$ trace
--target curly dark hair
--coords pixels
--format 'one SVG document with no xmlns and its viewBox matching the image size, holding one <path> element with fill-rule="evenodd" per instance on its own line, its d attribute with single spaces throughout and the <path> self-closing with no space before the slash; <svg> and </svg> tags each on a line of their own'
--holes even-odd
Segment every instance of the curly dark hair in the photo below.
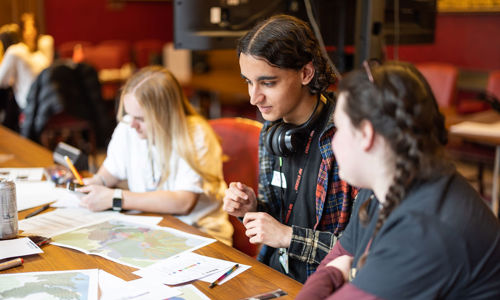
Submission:
<svg viewBox="0 0 500 300">
<path fill-rule="evenodd" d="M 332 69 L 325 58 L 322 54 L 317 40 L 307 23 L 297 18 L 287 15 L 276 15 L 263 21 L 258 24 L 239 40 L 237 48 L 238 58 L 241 53 L 263 59 L 272 65 L 281 68 L 299 70 L 308 63 L 312 61 L 315 71 L 315 75 L 308 85 L 309 89 L 312 94 L 317 94 L 325 91 L 329 86 L 335 82 L 335 76 Z"/>
<path fill-rule="evenodd" d="M 394 154 L 395 173 L 378 218 L 373 236 L 375 236 L 390 214 L 400 203 L 413 183 L 417 180 L 429 178 L 434 175 L 436 170 L 449 167 L 449 163 L 443 157 L 443 147 L 447 142 L 447 133 L 444 122 L 444 117 L 439 111 L 437 103 L 428 83 L 419 71 L 412 64 L 400 62 L 389 62 L 371 69 L 354 71 L 343 78 L 339 85 L 339 93 L 345 92 L 346 98 L 344 109 L 354 126 L 358 127 L 363 120 L 368 120 L 373 126 L 375 131 L 384 137 Z M 366 201 L 364 206 L 360 208 L 359 217 L 364 223 L 368 222 L 367 208 L 369 201 Z M 366 252 L 360 260 L 360 267 L 366 258 Z M 367 72 L 371 72 L 371 79 Z"/>
</svg>

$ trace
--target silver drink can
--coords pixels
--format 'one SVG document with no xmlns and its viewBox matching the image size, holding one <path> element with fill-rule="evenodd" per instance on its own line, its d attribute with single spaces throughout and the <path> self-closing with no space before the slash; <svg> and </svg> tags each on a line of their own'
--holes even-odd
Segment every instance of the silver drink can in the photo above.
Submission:
<svg viewBox="0 0 500 300">
<path fill-rule="evenodd" d="M 0 239 L 7 239 L 16 238 L 18 234 L 18 214 L 17 209 L 16 194 L 15 183 L 12 181 L 4 179 L 0 179 Z"/>
</svg>

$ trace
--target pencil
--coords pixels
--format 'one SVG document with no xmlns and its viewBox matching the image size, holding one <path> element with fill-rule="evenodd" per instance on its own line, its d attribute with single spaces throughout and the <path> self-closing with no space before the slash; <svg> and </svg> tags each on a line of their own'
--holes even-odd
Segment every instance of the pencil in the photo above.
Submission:
<svg viewBox="0 0 500 300">
<path fill-rule="evenodd" d="M 42 207 L 36 210 L 25 216 L 25 219 L 28 218 L 35 216 L 42 212 L 46 210 L 50 207 L 50 204 L 47 204 Z"/>
<path fill-rule="evenodd" d="M 212 288 L 219 284 L 221 281 L 235 271 L 239 266 L 239 264 L 235 264 L 233 267 L 222 275 L 216 280 L 210 284 L 209 288 Z"/>
<path fill-rule="evenodd" d="M 24 260 L 21 258 L 17 258 L 1 263 L 0 264 L 0 271 L 15 267 L 23 264 Z"/>
<path fill-rule="evenodd" d="M 80 185 L 84 185 L 81 175 L 80 175 L 71 161 L 68 156 L 64 156 L 64 158 L 68 166 Z"/>
</svg>

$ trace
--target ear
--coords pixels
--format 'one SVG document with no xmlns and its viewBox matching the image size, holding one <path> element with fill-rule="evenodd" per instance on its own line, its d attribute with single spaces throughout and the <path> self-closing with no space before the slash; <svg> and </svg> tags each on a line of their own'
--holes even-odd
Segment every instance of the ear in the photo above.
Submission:
<svg viewBox="0 0 500 300">
<path fill-rule="evenodd" d="M 315 69 L 313 64 L 311 60 L 310 62 L 303 66 L 301 70 L 302 84 L 302 85 L 306 85 L 310 83 L 315 74 Z"/>
<path fill-rule="evenodd" d="M 360 123 L 359 130 L 358 130 L 360 137 L 360 142 L 363 150 L 365 151 L 369 151 L 373 147 L 375 139 L 375 132 L 373 126 L 370 121 L 364 120 Z"/>
</svg>

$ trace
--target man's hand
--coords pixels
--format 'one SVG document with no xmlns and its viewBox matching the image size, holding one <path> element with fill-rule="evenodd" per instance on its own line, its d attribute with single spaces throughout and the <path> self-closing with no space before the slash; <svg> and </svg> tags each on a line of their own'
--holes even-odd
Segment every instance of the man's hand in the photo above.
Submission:
<svg viewBox="0 0 500 300">
<path fill-rule="evenodd" d="M 223 200 L 223 209 L 230 214 L 237 217 L 243 217 L 247 212 L 251 212 L 256 211 L 257 206 L 257 202 L 256 198 L 255 193 L 253 189 L 239 182 L 232 182 L 229 186 L 225 193 Z"/>
<path fill-rule="evenodd" d="M 261 212 L 251 212 L 244 215 L 243 223 L 246 228 L 246 234 L 250 239 L 250 243 L 261 243 L 276 248 L 288 248 L 290 244 L 293 230 L 292 227 L 284 225 L 268 214 Z"/>
</svg>

